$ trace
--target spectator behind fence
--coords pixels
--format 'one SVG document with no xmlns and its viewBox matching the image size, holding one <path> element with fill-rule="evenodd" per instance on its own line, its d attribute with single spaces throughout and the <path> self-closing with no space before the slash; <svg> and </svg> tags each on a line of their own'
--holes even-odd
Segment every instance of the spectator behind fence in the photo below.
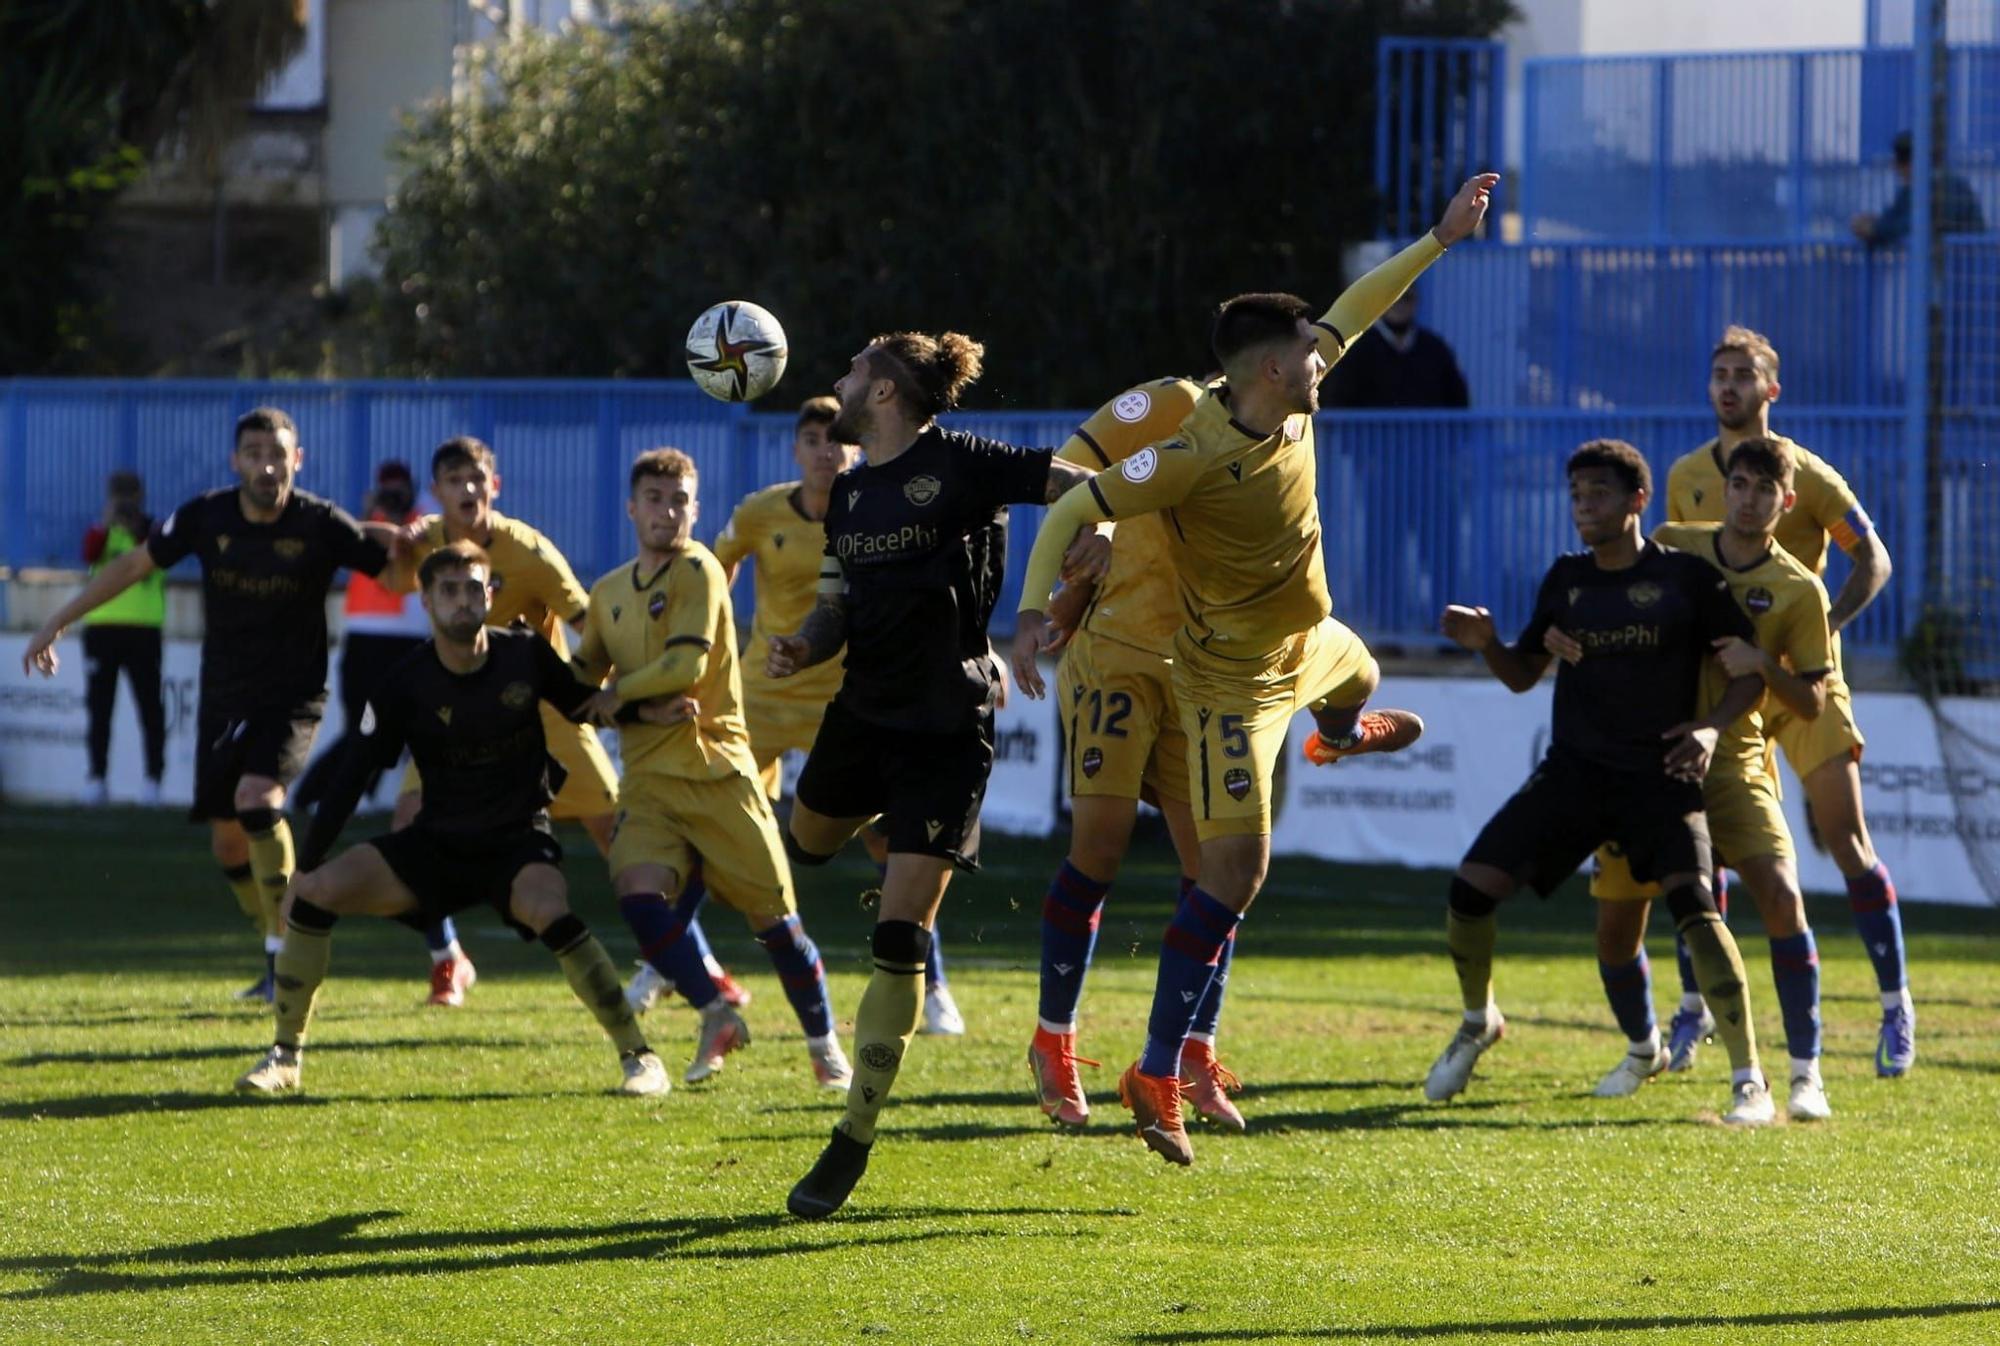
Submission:
<svg viewBox="0 0 2000 1346">
<path fill-rule="evenodd" d="M 83 617 L 88 721 L 89 803 L 102 804 L 108 801 L 107 771 L 111 724 L 120 669 L 130 682 L 143 734 L 146 782 L 141 791 L 142 803 L 158 805 L 164 765 L 164 713 L 161 684 L 165 572 L 156 571 Z M 108 477 L 103 518 L 85 534 L 83 552 L 92 574 L 144 543 L 152 524 L 145 512 L 143 482 L 135 472 L 117 471 Z"/>
<path fill-rule="evenodd" d="M 1440 336 L 1416 323 L 1417 293 L 1414 287 L 1388 308 L 1380 320 L 1355 339 L 1351 348 L 1327 375 L 1324 399 L 1329 406 L 1349 408 L 1465 408 L 1470 404 L 1467 386 L 1451 348 Z"/>
<path fill-rule="evenodd" d="M 1895 244 L 1906 241 L 1911 227 L 1912 138 L 1909 132 L 1901 132 L 1893 142 L 1894 169 L 1900 185 L 1887 210 L 1880 214 L 1858 213 L 1850 223 L 1856 237 L 1871 247 Z M 1980 201 L 1966 178 L 1949 170 L 1942 177 L 1933 204 L 1939 234 L 1981 233 L 1986 228 Z"/>
</svg>

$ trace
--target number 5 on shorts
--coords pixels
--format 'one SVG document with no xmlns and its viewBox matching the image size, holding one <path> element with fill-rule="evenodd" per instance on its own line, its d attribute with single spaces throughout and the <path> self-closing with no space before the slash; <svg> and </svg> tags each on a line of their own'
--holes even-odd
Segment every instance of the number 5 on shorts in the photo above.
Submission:
<svg viewBox="0 0 2000 1346">
<path fill-rule="evenodd" d="M 1223 715 L 1218 724 L 1219 737 L 1224 757 L 1232 759 L 1244 758 L 1249 752 L 1249 739 L 1243 723 L 1243 715 Z"/>
</svg>

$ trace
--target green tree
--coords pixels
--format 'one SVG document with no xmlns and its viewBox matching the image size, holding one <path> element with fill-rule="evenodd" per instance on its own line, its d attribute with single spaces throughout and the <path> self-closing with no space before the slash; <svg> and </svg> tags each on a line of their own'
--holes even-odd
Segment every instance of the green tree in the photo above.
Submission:
<svg viewBox="0 0 2000 1346">
<path fill-rule="evenodd" d="M 111 203 L 143 170 L 146 160 L 169 138 L 178 138 L 194 161 L 211 169 L 258 88 L 296 52 L 305 32 L 306 0 L 7 0 L 0 7 L 0 245 L 7 262 L 0 270 L 0 370 L 21 373 L 83 372 L 97 368 L 96 312 L 107 299 L 93 291 L 90 269 L 93 233 Z"/>
<path fill-rule="evenodd" d="M 871 333 L 896 327 L 959 328 L 989 343 L 988 403 L 1085 403 L 1126 381 L 1203 365 L 1206 311 L 1231 292 L 1278 287 L 1329 299 L 1339 283 L 1342 245 L 1373 234 L 1373 56 L 1379 34 L 1487 35 L 1513 15 L 1509 0 L 1095 0 L 699 0 L 625 11 L 612 31 L 527 37 L 483 54 L 456 98 L 423 110 L 400 143 L 401 185 L 378 237 L 385 268 L 375 333 L 391 370 L 434 375 L 681 376 L 681 341 L 695 313 L 720 298 L 745 297 L 769 306 L 788 327 L 795 371 L 786 393 L 824 386 Z"/>
</svg>

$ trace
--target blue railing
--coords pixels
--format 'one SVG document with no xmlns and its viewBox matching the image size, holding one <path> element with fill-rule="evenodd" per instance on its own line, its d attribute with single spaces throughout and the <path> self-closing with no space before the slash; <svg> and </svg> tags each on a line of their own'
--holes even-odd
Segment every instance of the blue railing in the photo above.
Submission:
<svg viewBox="0 0 2000 1346">
<path fill-rule="evenodd" d="M 1525 241 L 1538 243 L 1603 238 L 1665 242 L 1680 239 L 1768 240 L 1847 239 L 1852 215 L 1883 210 L 1897 190 L 1890 148 L 1896 133 L 1910 129 L 1917 115 L 1912 50 L 1906 46 L 1839 50 L 1531 59 L 1524 63 L 1521 211 Z M 1991 37 L 1960 40 L 1947 54 L 1948 164 L 1980 198 L 1989 227 L 2000 221 L 2000 45 Z"/>
<path fill-rule="evenodd" d="M 1499 169 L 1504 163 L 1505 83 L 1506 58 L 1503 44 L 1484 40 L 1386 37 L 1378 42 L 1376 137 L 1377 189 L 1383 211 L 1382 230 L 1386 237 L 1410 237 L 1431 226 L 1461 182 L 1476 172 Z"/>
<path fill-rule="evenodd" d="M 302 383 L 13 381 L 0 386 L 0 552 L 11 566 L 77 566 L 80 536 L 99 512 L 104 475 L 119 467 L 142 473 L 155 511 L 229 479 L 229 428 L 240 411 L 266 401 L 288 409 L 303 429 L 306 488 L 355 504 L 381 461 L 399 457 L 423 472 L 432 447 L 453 433 L 476 433 L 496 446 L 502 484 L 499 504 L 550 534 L 586 581 L 620 563 L 631 547 L 624 507 L 626 466 L 641 449 L 671 443 L 690 452 L 702 473 L 700 538 L 713 539 L 742 494 L 792 475 L 789 415 L 756 415 L 709 400 L 684 383 Z M 1663 486 L 1669 462 L 1714 432 L 1698 396 L 1665 409 L 1323 414 L 1318 427 L 1328 570 L 1338 611 L 1373 641 L 1434 646 L 1436 618 L 1445 601 L 1482 602 L 1510 623 L 1521 620 L 1550 558 L 1574 547 L 1560 465 L 1575 444 L 1605 434 L 1630 440 L 1648 453 Z M 1777 424 L 1844 471 L 1892 549 L 1911 562 L 1850 634 L 1857 653 L 1889 654 L 1914 616 L 1924 493 L 1902 448 L 1902 408 L 1808 408 L 1784 404 Z M 1947 417 L 1940 529 L 1949 570 L 1974 592 L 1993 592 L 2000 577 L 2000 534 L 1974 505 L 1971 490 L 2000 458 L 2000 411 Z M 1081 418 L 1073 411 L 962 414 L 953 424 L 1020 444 L 1057 445 Z M 1039 508 L 1014 510 L 1008 584 L 995 628 L 1009 625 Z M 1828 582 L 1837 587 L 1846 563 L 1837 558 Z"/>
</svg>

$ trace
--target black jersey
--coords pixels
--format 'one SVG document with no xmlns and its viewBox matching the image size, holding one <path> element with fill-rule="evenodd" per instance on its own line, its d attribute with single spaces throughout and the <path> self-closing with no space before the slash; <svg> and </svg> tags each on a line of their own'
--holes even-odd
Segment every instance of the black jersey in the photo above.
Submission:
<svg viewBox="0 0 2000 1346">
<path fill-rule="evenodd" d="M 1647 541 L 1633 567 L 1603 571 L 1589 551 L 1564 555 L 1550 568 L 1540 588 L 1534 613 L 1521 635 L 1518 647 L 1532 653 L 1542 652 L 1545 632 L 1553 625 L 1575 638 L 1585 650 L 1578 664 L 1558 663 L 1551 738 L 1554 749 L 1615 770 L 1663 773 L 1667 730 L 1696 717 L 1700 673 L 1716 639 L 1732 635 L 1754 643 L 1754 626 L 1731 597 L 1726 579 L 1706 560 Z"/>
<path fill-rule="evenodd" d="M 157 565 L 167 568 L 189 555 L 198 555 L 203 573 L 204 638 L 202 644 L 200 691 L 203 709 L 231 713 L 270 710 L 315 716 L 325 700 L 329 642 L 325 598 L 337 569 L 344 566 L 374 577 L 387 565 L 387 550 L 364 534 L 350 514 L 322 498 L 294 489 L 277 521 L 255 524 L 244 517 L 236 488 L 225 488 L 202 494 L 181 505 L 148 539 L 146 546 Z"/>
<path fill-rule="evenodd" d="M 1042 503 L 1053 451 L 1024 449 L 932 426 L 904 453 L 882 466 L 860 465 L 836 477 L 826 522 L 826 555 L 837 567 L 845 584 L 847 616 L 845 675 L 836 699 L 860 720 L 892 728 L 946 733 L 965 728 L 993 704 L 999 675 L 985 632 L 1004 577 L 1004 510 L 1009 503 Z"/>
</svg>

